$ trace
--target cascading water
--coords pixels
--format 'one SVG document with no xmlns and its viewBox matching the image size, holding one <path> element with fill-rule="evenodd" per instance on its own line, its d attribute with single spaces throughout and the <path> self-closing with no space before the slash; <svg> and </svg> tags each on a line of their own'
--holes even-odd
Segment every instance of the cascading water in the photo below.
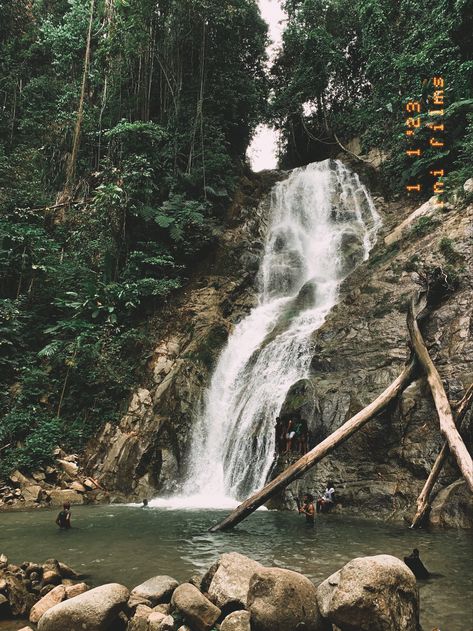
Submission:
<svg viewBox="0 0 473 631">
<path fill-rule="evenodd" d="M 264 252 L 259 271 L 259 304 L 235 327 L 219 359 L 209 387 L 205 395 L 192 441 L 191 468 L 183 490 L 186 505 L 227 506 L 229 498 L 241 501 L 264 484 L 274 460 L 275 448 L 275 421 L 291 385 L 308 376 L 312 355 L 312 336 L 336 302 L 340 283 L 357 264 L 368 257 L 380 220 L 369 194 L 357 177 L 340 162 L 327 160 L 292 171 L 288 178 L 275 186 L 272 192 L 270 217 Z"/>
</svg>

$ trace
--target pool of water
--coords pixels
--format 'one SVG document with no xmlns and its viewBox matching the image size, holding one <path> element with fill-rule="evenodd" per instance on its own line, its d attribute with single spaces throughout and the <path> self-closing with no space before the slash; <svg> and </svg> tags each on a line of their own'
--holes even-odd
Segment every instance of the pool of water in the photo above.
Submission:
<svg viewBox="0 0 473 631">
<path fill-rule="evenodd" d="M 425 631 L 438 627 L 442 631 L 473 631 L 473 558 L 472 533 L 463 531 L 412 531 L 403 526 L 373 521 L 353 519 L 338 515 L 323 515 L 318 518 L 315 528 L 307 526 L 303 518 L 294 513 L 259 511 L 231 532 L 209 534 L 206 529 L 225 515 L 227 511 L 209 510 L 175 510 L 113 505 L 115 506 L 73 507 L 73 528 L 69 531 L 59 531 L 54 523 L 56 511 L 17 512 L 0 514 L 0 552 L 6 553 L 11 562 L 40 561 L 53 557 L 65 562 L 86 576 L 90 585 L 114 581 L 132 587 L 154 575 L 167 573 L 182 582 L 194 574 L 202 574 L 223 552 L 237 551 L 270 566 L 275 565 L 304 573 L 317 584 L 354 557 L 386 553 L 401 558 L 417 546 L 428 571 L 442 575 L 419 583 L 421 599 L 421 622 Z"/>
</svg>

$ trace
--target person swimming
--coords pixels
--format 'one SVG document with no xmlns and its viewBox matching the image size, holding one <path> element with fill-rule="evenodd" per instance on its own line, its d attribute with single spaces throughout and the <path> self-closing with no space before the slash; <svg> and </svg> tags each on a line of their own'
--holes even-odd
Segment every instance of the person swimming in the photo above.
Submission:
<svg viewBox="0 0 473 631">
<path fill-rule="evenodd" d="M 58 514 L 55 522 L 59 527 L 61 529 L 71 529 L 71 517 L 70 504 L 71 503 L 67 502 L 63 504 L 63 510 Z"/>
<path fill-rule="evenodd" d="M 148 499 L 144 498 L 142 501 L 142 508 L 148 508 Z"/>
<path fill-rule="evenodd" d="M 419 550 L 415 547 L 412 552 L 409 556 L 404 557 L 404 562 L 418 579 L 427 579 L 432 576 L 423 563 L 420 558 Z"/>
</svg>

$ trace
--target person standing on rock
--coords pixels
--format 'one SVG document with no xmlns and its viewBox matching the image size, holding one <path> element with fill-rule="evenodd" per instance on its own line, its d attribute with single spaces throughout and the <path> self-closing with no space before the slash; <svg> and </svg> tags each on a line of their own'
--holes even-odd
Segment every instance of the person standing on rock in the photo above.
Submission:
<svg viewBox="0 0 473 631">
<path fill-rule="evenodd" d="M 56 522 L 60 529 L 66 530 L 71 528 L 71 517 L 70 504 L 71 503 L 67 502 L 63 504 L 63 510 L 57 515 Z"/>
<path fill-rule="evenodd" d="M 286 449 L 285 453 L 288 454 L 292 452 L 292 442 L 295 436 L 295 432 L 292 420 L 288 420 L 288 423 L 286 429 Z"/>
<path fill-rule="evenodd" d="M 315 522 L 315 516 L 314 499 L 313 495 L 307 493 L 304 497 L 303 504 L 299 509 L 299 513 L 306 515 L 306 522 L 313 525 Z"/>
</svg>

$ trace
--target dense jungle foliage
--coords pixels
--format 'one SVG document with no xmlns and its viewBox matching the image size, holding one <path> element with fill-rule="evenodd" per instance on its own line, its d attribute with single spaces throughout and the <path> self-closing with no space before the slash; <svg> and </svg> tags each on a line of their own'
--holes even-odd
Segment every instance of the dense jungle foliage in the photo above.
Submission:
<svg viewBox="0 0 473 631">
<path fill-rule="evenodd" d="M 344 145 L 352 138 L 360 137 L 363 154 L 375 146 L 390 157 L 382 169 L 385 192 L 390 193 L 402 191 L 407 183 L 420 182 L 426 196 L 432 195 L 430 169 L 444 169 L 447 182 L 451 189 L 473 174 L 473 0 L 286 0 L 283 4 L 288 15 L 282 51 L 273 69 L 272 120 L 283 135 L 282 161 L 284 166 L 292 167 L 326 157 L 340 150 L 337 139 Z M 408 114 L 405 107 L 408 100 L 419 101 L 421 108 L 421 125 L 410 138 L 406 137 Z M 445 112 L 441 119 L 446 131 L 433 131 L 427 127 L 428 123 L 439 123 L 427 112 L 443 108 Z M 444 106 L 434 104 L 434 76 L 444 79 L 443 96 Z M 423 150 L 422 156 L 407 157 L 405 150 L 418 148 Z M 430 146 L 431 136 L 445 145 L 441 147 Z"/>
<path fill-rule="evenodd" d="M 267 83 L 264 72 L 267 27 L 252 0 L 45 0 L 0 0 L 0 369 L 1 373 L 0 474 L 15 466 L 33 467 L 46 462 L 57 442 L 76 451 L 103 421 L 115 418 L 136 377 L 136 370 L 145 363 L 149 343 L 145 320 L 186 277 L 190 263 L 215 239 L 236 183 L 250 135 L 266 107 Z"/>
</svg>

